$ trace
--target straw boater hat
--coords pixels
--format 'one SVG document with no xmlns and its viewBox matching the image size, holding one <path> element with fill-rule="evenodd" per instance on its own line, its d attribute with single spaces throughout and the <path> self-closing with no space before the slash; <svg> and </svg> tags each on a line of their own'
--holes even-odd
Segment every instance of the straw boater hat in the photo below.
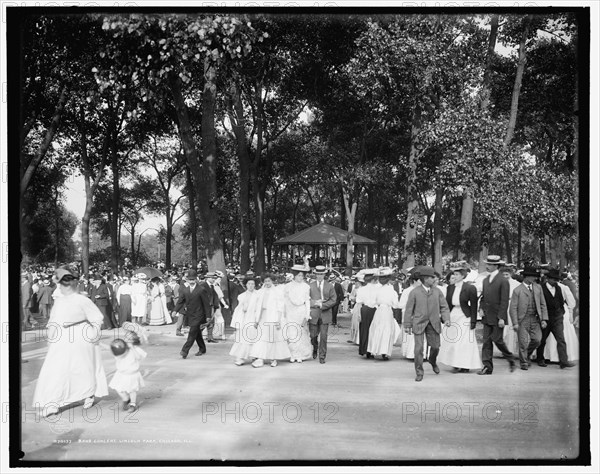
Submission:
<svg viewBox="0 0 600 474">
<path fill-rule="evenodd" d="M 140 280 L 146 280 L 147 278 L 146 274 L 139 272 L 141 273 L 137 273 L 134 277 Z"/>
<path fill-rule="evenodd" d="M 484 261 L 484 263 L 488 264 L 499 265 L 499 266 L 504 264 L 500 256 L 496 255 L 488 255 L 487 260 Z"/>
<path fill-rule="evenodd" d="M 323 274 L 327 273 L 326 267 L 322 265 L 317 265 L 314 270 L 314 273 L 317 274 Z"/>
<path fill-rule="evenodd" d="M 391 277 L 391 276 L 393 272 L 391 268 L 389 267 L 379 267 L 377 275 L 380 277 Z"/>
</svg>

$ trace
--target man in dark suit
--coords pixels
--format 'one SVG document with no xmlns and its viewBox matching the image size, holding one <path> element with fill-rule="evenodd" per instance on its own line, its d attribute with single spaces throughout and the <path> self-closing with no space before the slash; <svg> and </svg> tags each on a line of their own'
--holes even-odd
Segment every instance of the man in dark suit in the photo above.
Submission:
<svg viewBox="0 0 600 474">
<path fill-rule="evenodd" d="M 336 293 L 336 302 L 332 308 L 332 322 L 333 326 L 337 326 L 337 317 L 339 310 L 340 305 L 344 299 L 344 290 L 341 284 L 334 274 L 330 274 L 329 281 L 333 286 Z"/>
<path fill-rule="evenodd" d="M 206 323 L 211 314 L 212 289 L 206 283 L 200 284 L 197 279 L 197 274 L 195 270 L 188 270 L 185 275 L 186 285 L 181 285 L 180 290 L 179 300 L 174 310 L 175 314 L 184 311 L 190 328 L 187 339 L 182 348 L 180 354 L 183 359 L 187 358 L 189 351 L 195 342 L 199 345 L 199 351 L 194 355 L 201 356 L 206 352 L 206 347 L 202 335 L 201 325 Z"/>
<path fill-rule="evenodd" d="M 440 345 L 441 321 L 443 320 L 446 325 L 450 326 L 450 319 L 449 308 L 441 290 L 434 285 L 436 276 L 433 267 L 425 266 L 419 268 L 419 275 L 422 285 L 415 287 L 409 294 L 403 321 L 406 334 L 414 334 L 415 345 L 414 352 L 414 362 L 416 373 L 415 381 L 419 382 L 423 380 L 423 348 L 425 336 L 430 349 L 429 361 L 435 374 L 439 374 L 440 370 L 436 363 Z"/>
<path fill-rule="evenodd" d="M 526 267 L 523 272 L 523 281 L 513 292 L 510 303 L 510 315 L 514 329 L 517 333 L 519 344 L 519 352 L 520 366 L 522 370 L 527 370 L 531 364 L 530 358 L 534 350 L 539 346 L 542 336 L 542 330 L 546 328 L 547 324 L 548 316 L 545 300 L 541 286 L 534 281 L 540 276 L 536 269 L 531 267 Z"/>
<path fill-rule="evenodd" d="M 481 303 L 483 330 L 482 362 L 484 367 L 477 373 L 480 375 L 491 375 L 493 371 L 493 344 L 495 344 L 509 363 L 510 370 L 514 371 L 515 365 L 514 356 L 507 347 L 503 339 L 503 329 L 506 323 L 507 314 L 509 302 L 510 288 L 509 282 L 499 274 L 499 269 L 503 264 L 499 255 L 489 255 L 485 262 L 486 270 L 491 274 L 483 280 L 483 287 Z"/>
<path fill-rule="evenodd" d="M 314 272 L 317 280 L 310 283 L 310 314 L 309 327 L 312 345 L 313 345 L 313 360 L 317 357 L 318 350 L 319 360 L 321 364 L 325 363 L 327 348 L 328 327 L 332 320 L 332 312 L 331 308 L 336 304 L 337 296 L 334 286 L 325 279 L 326 270 L 324 266 L 317 266 Z"/>
<path fill-rule="evenodd" d="M 572 367 L 576 364 L 568 361 L 567 348 L 564 336 L 564 326 L 565 300 L 558 282 L 560 281 L 560 272 L 556 269 L 550 269 L 546 275 L 546 282 L 542 284 L 542 289 L 547 308 L 548 318 L 548 326 L 542 330 L 542 336 L 540 344 L 537 349 L 537 355 L 536 357 L 539 367 L 547 367 L 544 356 L 545 343 L 550 333 L 554 335 L 556 341 L 560 367 L 562 369 Z"/>
</svg>

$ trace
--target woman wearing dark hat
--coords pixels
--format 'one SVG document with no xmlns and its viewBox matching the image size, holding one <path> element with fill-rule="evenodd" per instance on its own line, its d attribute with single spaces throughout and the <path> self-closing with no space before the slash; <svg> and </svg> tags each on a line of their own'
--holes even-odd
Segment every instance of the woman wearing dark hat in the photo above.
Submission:
<svg viewBox="0 0 600 474">
<path fill-rule="evenodd" d="M 291 353 L 291 357 L 290 362 L 301 362 L 310 358 L 312 353 L 312 345 L 308 328 L 308 322 L 311 318 L 310 313 L 310 286 L 304 281 L 305 275 L 310 269 L 301 265 L 294 265 L 291 270 L 293 276 L 293 280 L 285 284 L 283 293 L 284 303 L 284 313 L 285 323 L 283 329 L 284 338 L 288 341 L 288 346 Z"/>
<path fill-rule="evenodd" d="M 475 334 L 475 328 L 477 320 L 477 292 L 476 287 L 463 281 L 470 270 L 466 262 L 462 261 L 451 265 L 454 283 L 449 284 L 446 295 L 446 300 L 450 309 L 450 316 L 451 326 L 442 326 L 442 337 L 438 359 L 441 363 L 454 367 L 454 373 L 467 372 L 471 369 L 481 369 L 482 363 Z"/>
<path fill-rule="evenodd" d="M 95 397 L 108 396 L 108 388 L 99 347 L 100 327 L 105 318 L 96 305 L 86 297 L 78 293 L 77 288 L 78 283 L 76 274 L 65 268 L 60 268 L 55 272 L 62 297 L 57 299 L 52 309 L 47 327 L 49 348 L 37 382 L 33 400 L 33 406 L 43 411 L 45 416 L 57 413 L 61 407 L 84 399 L 84 409 L 92 406 Z"/>
</svg>

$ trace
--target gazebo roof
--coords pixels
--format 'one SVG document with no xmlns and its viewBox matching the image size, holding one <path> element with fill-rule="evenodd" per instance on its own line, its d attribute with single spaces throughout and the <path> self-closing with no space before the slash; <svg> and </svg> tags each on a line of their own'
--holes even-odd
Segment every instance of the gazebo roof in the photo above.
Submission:
<svg viewBox="0 0 600 474">
<path fill-rule="evenodd" d="M 348 232 L 343 229 L 323 223 L 319 224 L 278 240 L 273 245 L 320 244 L 331 245 L 346 244 L 347 240 Z M 377 241 L 355 234 L 354 237 L 354 244 L 363 245 L 375 245 Z"/>
</svg>

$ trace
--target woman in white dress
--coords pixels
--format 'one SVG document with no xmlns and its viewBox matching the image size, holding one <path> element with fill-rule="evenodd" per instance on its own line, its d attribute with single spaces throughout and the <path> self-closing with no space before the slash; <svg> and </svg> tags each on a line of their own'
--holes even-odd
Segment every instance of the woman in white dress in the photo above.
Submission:
<svg viewBox="0 0 600 474">
<path fill-rule="evenodd" d="M 284 340 L 282 331 L 284 306 L 280 291 L 274 285 L 274 276 L 267 274 L 262 277 L 263 283 L 261 289 L 257 291 L 256 300 L 254 307 L 254 314 L 255 326 L 259 329 L 257 342 L 252 346 L 249 356 L 256 359 L 251 365 L 256 368 L 264 366 L 264 359 L 271 360 L 271 366 L 276 367 L 278 360 L 289 359 L 291 355 L 287 342 Z"/>
<path fill-rule="evenodd" d="M 148 324 L 154 326 L 159 325 L 170 324 L 172 320 L 169 314 L 166 304 L 166 295 L 164 286 L 159 277 L 153 277 L 149 285 L 150 310 L 148 316 Z"/>
<path fill-rule="evenodd" d="M 400 297 L 399 302 L 400 308 L 404 314 L 410 293 L 414 288 L 421 285 L 418 275 L 418 267 L 414 267 L 408 270 L 408 278 L 410 285 L 408 288 L 404 289 Z M 413 333 L 408 334 L 404 331 L 402 331 L 401 355 L 408 359 L 414 359 L 414 348 L 415 346 Z M 423 347 L 424 357 L 427 352 L 427 344 L 423 343 Z"/>
<path fill-rule="evenodd" d="M 349 296 L 349 301 L 353 304 L 351 312 L 351 319 L 350 338 L 349 343 L 358 344 L 360 343 L 360 315 L 362 303 L 357 300 L 358 293 L 364 284 L 364 275 L 359 272 L 354 283 L 352 290 Z"/>
<path fill-rule="evenodd" d="M 68 269 L 60 268 L 55 273 L 63 297 L 57 298 L 51 312 L 47 327 L 49 348 L 38 379 L 33 399 L 33 406 L 41 410 L 47 416 L 58 413 L 61 407 L 83 400 L 85 409 L 92 407 L 95 397 L 108 396 L 108 387 L 99 346 L 101 328 L 104 318 L 103 314 L 90 299 L 78 293 L 77 289 L 78 281 L 76 275 Z"/>
<path fill-rule="evenodd" d="M 238 295 L 238 303 L 233 313 L 230 325 L 235 330 L 234 339 L 234 343 L 229 354 L 235 357 L 235 364 L 241 366 L 250 356 L 250 352 L 254 343 L 257 341 L 257 329 L 255 326 L 254 314 L 256 297 L 257 293 L 256 288 L 256 282 L 254 278 L 246 278 L 244 283 L 246 291 Z"/>
<path fill-rule="evenodd" d="M 579 360 L 579 343 L 574 324 L 573 313 L 576 303 L 576 301 L 570 289 L 565 285 L 559 282 L 558 286 L 562 291 L 563 297 L 565 301 L 564 308 L 565 310 L 563 324 L 563 333 L 567 349 L 568 361 L 572 361 Z M 544 352 L 544 358 L 553 362 L 559 362 L 556 340 L 551 332 L 546 341 Z"/>
<path fill-rule="evenodd" d="M 134 323 L 142 324 L 143 320 L 146 318 L 148 298 L 147 294 L 146 275 L 141 273 L 133 276 L 132 281 L 131 298 L 132 304 L 131 313 L 132 319 Z"/>
<path fill-rule="evenodd" d="M 378 274 L 381 287 L 377 290 L 376 299 L 376 310 L 369 331 L 367 351 L 374 356 L 381 355 L 383 360 L 388 360 L 392 353 L 394 344 L 400 335 L 401 329 L 393 315 L 392 308 L 400 308 L 398 295 L 390 283 L 392 269 L 381 269 Z"/>
<path fill-rule="evenodd" d="M 312 345 L 308 328 L 308 322 L 311 318 L 310 313 L 310 287 L 304 280 L 309 268 L 302 265 L 294 265 L 291 270 L 294 279 L 285 284 L 283 293 L 284 305 L 284 318 L 283 335 L 287 342 L 291 355 L 290 362 L 296 362 L 300 363 L 304 360 L 311 358 L 312 352 Z"/>
<path fill-rule="evenodd" d="M 463 281 L 470 270 L 465 261 L 452 264 L 453 276 L 453 282 L 447 288 L 446 299 L 450 309 L 450 326 L 442 325 L 441 343 L 437 361 L 450 366 L 454 367 L 454 373 L 467 373 L 472 369 L 478 369 L 482 368 L 482 363 L 474 329 L 477 321 L 477 291 L 475 286 Z"/>
</svg>

